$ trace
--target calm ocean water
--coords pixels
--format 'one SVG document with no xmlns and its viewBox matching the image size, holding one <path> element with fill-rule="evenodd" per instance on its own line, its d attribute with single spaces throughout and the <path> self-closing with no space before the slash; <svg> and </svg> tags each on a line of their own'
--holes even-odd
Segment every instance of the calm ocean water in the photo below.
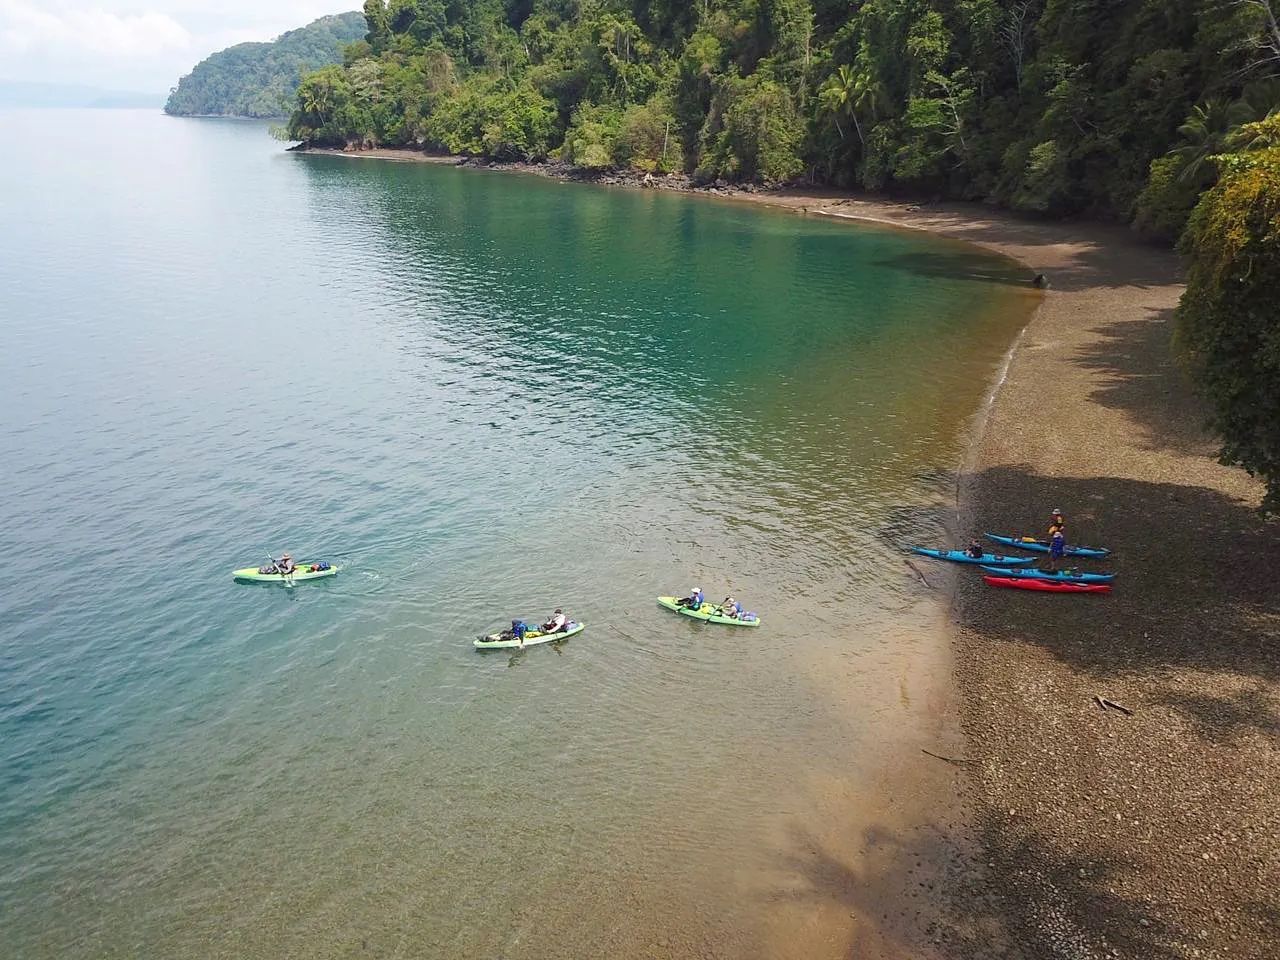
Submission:
<svg viewBox="0 0 1280 960">
<path fill-rule="evenodd" d="M 0 550 L 10 572 L 0 594 L 0 923 L 7 957 L 740 956 L 759 949 L 762 920 L 806 828 L 861 791 L 888 744 L 925 722 L 898 683 L 937 641 L 937 598 L 907 576 L 896 545 L 914 536 L 933 540 L 965 428 L 1032 301 L 1011 265 L 932 239 L 673 195 L 622 191 L 479 171 L 287 154 L 255 123 L 173 120 L 152 112 L 3 112 L 10 145 L 0 156 Z M 563 647 L 480 655 L 470 639 L 514 616 L 541 617 L 559 605 L 590 626 Z M 652 599 L 699 583 L 716 599 L 732 591 L 765 619 L 748 636 L 674 617 Z M 233 584 L 229 572 L 284 549 L 344 564 L 339 577 L 290 589 Z"/>
</svg>

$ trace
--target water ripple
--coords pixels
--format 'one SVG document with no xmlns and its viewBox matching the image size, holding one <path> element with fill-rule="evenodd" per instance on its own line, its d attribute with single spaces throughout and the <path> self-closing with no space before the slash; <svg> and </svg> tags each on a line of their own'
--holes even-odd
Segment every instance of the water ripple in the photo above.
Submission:
<svg viewBox="0 0 1280 960">
<path fill-rule="evenodd" d="M 23 957 L 349 955 L 363 943 L 387 953 L 641 956 L 657 923 L 723 936 L 757 922 L 740 886 L 780 828 L 814 811 L 801 786 L 815 777 L 856 778 L 905 723 L 894 685 L 937 614 L 901 570 L 900 540 L 935 537 L 963 427 L 1024 308 L 1003 285 L 886 267 L 931 249 L 927 240 L 668 196 L 618 192 L 447 169 L 283 155 L 258 126 L 101 114 L 13 114 L 12 141 L 42 146 L 5 154 L 0 381 L 0 551 L 15 572 L 0 599 L 0 886 L 8 948 Z M 561 646 L 478 655 L 469 640 L 515 616 L 539 618 L 561 605 L 590 627 Z M 760 631 L 731 631 L 674 617 L 652 600 L 697 581 L 717 597 L 733 591 L 766 618 Z M 229 572 L 282 549 L 341 563 L 339 577 L 289 588 L 234 585 Z M 512 890 L 559 890 L 533 913 L 491 907 Z M 79 159 L 83 139 L 111 144 L 91 166 Z"/>
</svg>

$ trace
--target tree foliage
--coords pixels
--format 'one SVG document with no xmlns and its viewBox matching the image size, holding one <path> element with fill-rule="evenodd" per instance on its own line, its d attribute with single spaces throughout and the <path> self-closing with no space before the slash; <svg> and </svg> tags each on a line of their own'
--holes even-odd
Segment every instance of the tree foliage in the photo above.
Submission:
<svg viewBox="0 0 1280 960">
<path fill-rule="evenodd" d="M 1280 145 L 1280 115 L 1260 124 L 1254 141 L 1273 144 L 1223 159 L 1221 180 L 1203 196 L 1195 210 L 1183 241 L 1190 263 L 1187 288 L 1178 313 L 1178 338 L 1184 359 L 1213 409 L 1213 426 L 1223 439 L 1222 462 L 1240 465 L 1268 483 L 1264 509 L 1280 513 L 1280 300 Z"/>
<path fill-rule="evenodd" d="M 202 61 L 171 91 L 165 107 L 165 113 L 178 116 L 215 115 L 273 118 L 287 116 L 294 107 L 295 93 L 304 74 L 326 65 L 342 62 L 342 46 L 364 35 L 366 26 L 363 16 L 353 13 L 323 17 L 304 27 L 284 33 L 271 43 L 241 43 L 214 54 Z"/>
<path fill-rule="evenodd" d="M 680 170 L 706 178 L 777 180 L 802 176 L 836 184 L 981 199 L 1045 215 L 1081 214 L 1135 220 L 1141 230 L 1169 239 L 1178 235 L 1198 195 L 1216 181 L 1214 157 L 1241 125 L 1261 119 L 1280 99 L 1266 92 L 1275 38 L 1272 0 L 691 0 L 365 0 L 365 39 L 347 50 L 347 91 L 333 77 L 325 81 L 339 96 L 326 114 L 310 111 L 300 93 L 289 131 L 318 146 L 402 145 L 536 158 L 553 155 L 581 167 Z M 376 67 L 381 85 L 353 82 Z"/>
</svg>

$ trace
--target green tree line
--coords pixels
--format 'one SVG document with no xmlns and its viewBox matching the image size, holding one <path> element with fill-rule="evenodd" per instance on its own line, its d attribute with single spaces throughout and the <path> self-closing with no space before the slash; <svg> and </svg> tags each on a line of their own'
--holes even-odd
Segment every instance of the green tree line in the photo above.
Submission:
<svg viewBox="0 0 1280 960">
<path fill-rule="evenodd" d="M 581 167 L 681 171 L 706 179 L 783 181 L 798 178 L 837 185 L 993 201 L 1015 209 L 1054 215 L 1080 214 L 1132 220 L 1148 234 L 1173 239 L 1215 174 L 1207 158 L 1221 151 L 1232 129 L 1261 119 L 1280 105 L 1280 90 L 1268 66 L 1269 0 L 563 0 L 366 0 L 366 36 L 345 49 L 344 62 L 310 74 L 300 87 L 288 130 L 295 139 L 326 146 L 414 146 L 507 159 L 552 157 Z"/>
<path fill-rule="evenodd" d="M 299 82 L 306 73 L 327 64 L 341 63 L 343 46 L 363 36 L 367 27 L 361 13 L 352 12 L 319 19 L 304 27 L 284 33 L 273 42 L 241 43 L 214 54 L 202 61 L 171 91 L 165 106 L 165 113 L 178 116 L 216 115 L 269 118 L 285 118 L 293 108 Z"/>
</svg>

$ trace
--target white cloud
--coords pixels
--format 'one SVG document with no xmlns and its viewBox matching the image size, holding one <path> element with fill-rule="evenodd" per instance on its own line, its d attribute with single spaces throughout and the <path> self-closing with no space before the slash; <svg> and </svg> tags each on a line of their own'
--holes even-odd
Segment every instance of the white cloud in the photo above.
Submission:
<svg viewBox="0 0 1280 960">
<path fill-rule="evenodd" d="M 361 0 L 213 0 L 0 0 L 0 78 L 7 79 L 86 83 L 118 89 L 166 90 L 203 58 L 216 51 L 243 40 L 269 40 L 287 30 L 299 27 L 322 15 L 361 8 Z"/>
<path fill-rule="evenodd" d="M 149 57 L 161 52 L 189 47 L 193 38 L 182 25 L 166 14 L 152 11 L 120 14 L 98 8 L 54 10 L 22 0 L 0 0 L 0 47 L 12 52 L 25 53 L 41 50 L 53 50 L 60 54 L 86 53 L 111 57 Z"/>
</svg>

